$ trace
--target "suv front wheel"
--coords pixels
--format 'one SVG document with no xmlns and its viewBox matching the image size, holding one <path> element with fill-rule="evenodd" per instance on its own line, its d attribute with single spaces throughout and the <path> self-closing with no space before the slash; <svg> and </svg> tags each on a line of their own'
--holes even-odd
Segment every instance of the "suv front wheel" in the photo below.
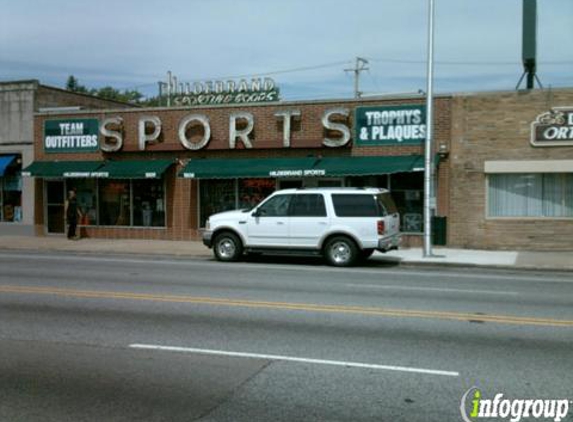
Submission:
<svg viewBox="0 0 573 422">
<path fill-rule="evenodd" d="M 334 266 L 351 266 L 357 259 L 359 251 L 354 241 L 347 237 L 343 236 L 337 236 L 329 239 L 324 248 L 323 253 L 328 263 Z"/>
<path fill-rule="evenodd" d="M 214 253 L 217 260 L 222 261 L 228 262 L 237 261 L 241 257 L 243 250 L 243 246 L 241 241 L 238 236 L 230 232 L 224 232 L 217 235 L 214 240 L 213 247 Z"/>
</svg>

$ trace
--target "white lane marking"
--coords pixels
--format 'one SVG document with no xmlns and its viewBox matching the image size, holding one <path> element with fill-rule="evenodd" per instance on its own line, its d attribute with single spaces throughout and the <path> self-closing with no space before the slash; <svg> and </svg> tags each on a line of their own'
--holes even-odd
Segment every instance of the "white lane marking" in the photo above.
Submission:
<svg viewBox="0 0 573 422">
<path fill-rule="evenodd" d="M 509 291 L 480 290 L 467 289 L 445 288 L 419 287 L 408 286 L 386 285 L 360 284 L 352 284 L 348 283 L 344 285 L 350 287 L 369 288 L 382 289 L 416 291 L 426 291 L 447 292 L 460 293 L 481 294 L 504 295 L 509 295 L 514 296 L 520 294 L 519 292 Z"/>
<path fill-rule="evenodd" d="M 524 274 L 508 275 L 494 274 L 471 274 L 455 272 L 427 271 L 413 271 L 405 270 L 393 271 L 382 267 L 374 269 L 358 268 L 335 268 L 324 266 L 286 265 L 275 264 L 223 263 L 209 260 L 207 256 L 199 258 L 182 256 L 176 260 L 159 257 L 154 259 L 153 255 L 148 255 L 146 259 L 138 258 L 112 258 L 105 256 L 87 256 L 76 252 L 72 255 L 62 256 L 58 255 L 26 254 L 12 254 L 0 250 L 0 258 L 9 260 L 19 258 L 28 260 L 35 259 L 62 261 L 68 259 L 76 262 L 80 260 L 84 261 L 118 263 L 165 265 L 169 266 L 176 265 L 188 266 L 223 267 L 242 269 L 258 269 L 266 272 L 270 269 L 277 270 L 318 272 L 323 273 L 327 272 L 343 274 L 361 274 L 382 276 L 386 275 L 409 276 L 432 278 L 439 276 L 445 278 L 456 278 L 481 279 L 493 282 L 501 280 L 510 280 L 522 282 L 537 282 L 541 284 L 546 282 L 557 283 L 566 283 L 573 284 L 573 278 L 545 277 L 541 279 L 537 276 L 529 276 Z M 521 270 L 517 266 L 516 271 Z"/>
<path fill-rule="evenodd" d="M 459 376 L 458 372 L 399 366 L 361 363 L 354 362 L 314 359 L 303 358 L 275 355 L 250 353 L 234 352 L 216 350 L 168 346 L 137 344 L 131 344 L 129 348 L 139 349 L 174 352 L 200 354 L 230 357 L 271 360 L 311 364 L 325 365 L 369 369 L 383 370 L 404 372 L 455 377 Z"/>
</svg>

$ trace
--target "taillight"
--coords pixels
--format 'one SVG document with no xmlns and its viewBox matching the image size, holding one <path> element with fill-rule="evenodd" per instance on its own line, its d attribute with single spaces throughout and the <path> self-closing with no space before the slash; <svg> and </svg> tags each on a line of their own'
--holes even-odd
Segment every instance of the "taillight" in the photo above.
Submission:
<svg viewBox="0 0 573 422">
<path fill-rule="evenodd" d="M 377 223 L 377 229 L 378 235 L 383 235 L 385 231 L 385 224 L 384 220 L 379 220 Z"/>
</svg>

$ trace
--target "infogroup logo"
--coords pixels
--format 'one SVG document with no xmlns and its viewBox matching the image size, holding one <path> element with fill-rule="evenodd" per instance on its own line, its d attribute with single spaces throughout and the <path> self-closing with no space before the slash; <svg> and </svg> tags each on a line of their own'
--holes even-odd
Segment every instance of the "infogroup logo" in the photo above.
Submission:
<svg viewBox="0 0 573 422">
<path fill-rule="evenodd" d="M 487 419 L 497 418 L 497 420 L 504 420 L 508 419 L 511 422 L 519 422 L 524 419 L 547 420 L 551 420 L 555 422 L 560 422 L 568 415 L 570 405 L 573 401 L 566 399 L 506 399 L 502 393 L 496 393 L 492 400 L 483 398 L 481 390 L 474 386 L 465 392 L 461 400 L 460 410 L 462 418 L 465 422 L 474 422 L 480 419 Z"/>
</svg>

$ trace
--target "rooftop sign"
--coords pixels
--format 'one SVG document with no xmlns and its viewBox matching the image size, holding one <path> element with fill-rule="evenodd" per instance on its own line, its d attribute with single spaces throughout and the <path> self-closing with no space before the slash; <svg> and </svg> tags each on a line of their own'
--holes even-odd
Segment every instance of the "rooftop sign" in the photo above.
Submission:
<svg viewBox="0 0 573 422">
<path fill-rule="evenodd" d="M 189 83 L 178 82 L 177 77 L 172 76 L 171 72 L 168 72 L 167 82 L 159 82 L 159 96 L 168 99 L 168 105 L 181 106 L 244 104 L 279 101 L 279 91 L 273 79 L 267 77 L 263 78 L 254 78 L 249 81 L 245 79 L 224 81 L 218 80 Z"/>
</svg>

